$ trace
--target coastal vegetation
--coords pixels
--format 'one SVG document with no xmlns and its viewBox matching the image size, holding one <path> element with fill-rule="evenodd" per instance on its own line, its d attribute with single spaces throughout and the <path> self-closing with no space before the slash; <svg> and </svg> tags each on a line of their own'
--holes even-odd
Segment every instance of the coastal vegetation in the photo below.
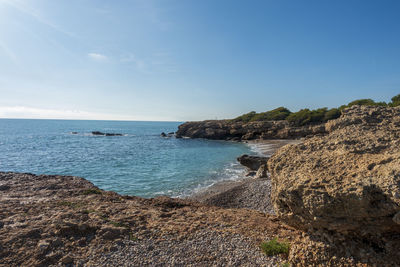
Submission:
<svg viewBox="0 0 400 267">
<path fill-rule="evenodd" d="M 336 118 L 340 117 L 342 110 L 349 107 L 356 105 L 369 106 L 387 106 L 394 107 L 400 105 L 400 94 L 399 94 L 391 98 L 391 102 L 376 102 L 371 99 L 360 99 L 352 101 L 346 105 L 343 105 L 337 108 L 333 108 L 329 109 L 325 107 L 312 110 L 308 109 L 309 108 L 302 109 L 296 112 L 292 112 L 288 109 L 284 107 L 280 107 L 269 111 L 258 113 L 254 111 L 249 112 L 231 120 L 235 122 L 244 122 L 267 121 L 273 121 L 286 120 L 293 126 L 302 126 L 306 125 L 311 124 L 323 123 Z"/>
<path fill-rule="evenodd" d="M 282 254 L 287 255 L 289 254 L 290 244 L 287 242 L 280 242 L 275 238 L 271 240 L 270 241 L 261 243 L 260 248 L 261 246 L 262 251 L 268 255 L 268 256 L 272 256 Z"/>
<path fill-rule="evenodd" d="M 288 109 L 284 107 L 280 107 L 266 112 L 257 113 L 254 111 L 252 111 L 246 114 L 240 116 L 234 119 L 233 120 L 237 122 L 243 122 L 262 121 L 281 120 L 285 120 L 291 113 L 292 112 Z"/>
</svg>

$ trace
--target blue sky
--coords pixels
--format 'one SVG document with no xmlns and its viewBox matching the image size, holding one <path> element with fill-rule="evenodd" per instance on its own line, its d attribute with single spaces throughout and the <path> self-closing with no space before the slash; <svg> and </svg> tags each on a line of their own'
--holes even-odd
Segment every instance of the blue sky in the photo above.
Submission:
<svg viewBox="0 0 400 267">
<path fill-rule="evenodd" d="M 291 0 L 236 1 L 232 0 L 131 1 L 47 0 L 0 0 L 0 117 L 29 118 L 100 119 L 135 120 L 173 120 L 177 121 L 230 118 L 253 110 L 262 112 L 282 105 L 294 111 L 302 108 L 335 107 L 359 98 L 372 98 L 379 101 L 387 101 L 400 92 L 400 1 L 336 0 Z"/>
</svg>

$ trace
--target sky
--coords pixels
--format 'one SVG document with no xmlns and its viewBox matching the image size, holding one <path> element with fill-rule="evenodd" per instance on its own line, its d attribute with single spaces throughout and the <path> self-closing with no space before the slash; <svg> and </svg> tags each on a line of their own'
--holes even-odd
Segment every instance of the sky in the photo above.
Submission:
<svg viewBox="0 0 400 267">
<path fill-rule="evenodd" d="M 258 0 L 241 1 L 231 0 L 142 0 L 134 1 L 82 0 L 0 0 L 0 118 L 89 119 L 179 121 L 232 118 L 250 111 L 260 112 L 283 106 L 295 111 L 303 108 L 336 107 L 359 98 L 371 98 L 377 101 L 389 101 L 391 97 L 400 93 L 400 0 L 376 0 Z"/>
</svg>

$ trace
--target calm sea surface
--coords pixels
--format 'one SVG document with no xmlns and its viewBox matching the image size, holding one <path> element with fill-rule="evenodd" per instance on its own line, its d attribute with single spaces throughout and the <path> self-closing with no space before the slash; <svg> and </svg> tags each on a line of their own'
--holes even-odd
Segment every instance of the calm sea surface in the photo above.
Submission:
<svg viewBox="0 0 400 267">
<path fill-rule="evenodd" d="M 112 190 L 122 194 L 135 195 L 145 197 L 153 197 L 158 195 L 179 196 L 185 196 L 222 180 L 238 179 L 243 176 L 244 170 L 236 161 L 236 157 L 244 153 L 250 153 L 250 147 L 243 144 L 219 141 L 166 138 L 159 137 L 161 132 L 175 132 L 180 122 L 136 122 L 102 121 L 46 120 L 28 120 L 0 119 L 0 171 L 28 172 L 38 174 L 58 174 L 80 176 L 92 181 L 96 186 L 106 190 Z M 124 136 L 92 136 L 91 131 L 98 131 L 124 134 Z"/>
</svg>

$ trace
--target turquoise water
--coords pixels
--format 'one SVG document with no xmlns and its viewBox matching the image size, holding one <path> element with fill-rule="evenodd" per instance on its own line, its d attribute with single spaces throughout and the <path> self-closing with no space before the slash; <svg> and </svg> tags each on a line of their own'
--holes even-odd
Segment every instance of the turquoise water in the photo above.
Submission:
<svg viewBox="0 0 400 267">
<path fill-rule="evenodd" d="M 30 120 L 0 119 L 0 171 L 28 172 L 38 174 L 57 174 L 78 176 L 86 178 L 102 189 L 115 191 L 122 194 L 152 197 L 159 195 L 178 196 L 186 196 L 221 180 L 239 179 L 243 176 L 244 170 L 236 161 L 236 157 L 241 154 L 250 152 L 250 148 L 243 144 L 220 141 L 189 139 L 163 138 L 159 136 L 161 132 L 175 132 L 180 122 L 142 122 L 98 121 L 50 120 Z M 124 134 L 124 136 L 92 136 L 91 131 L 98 131 Z"/>
</svg>

